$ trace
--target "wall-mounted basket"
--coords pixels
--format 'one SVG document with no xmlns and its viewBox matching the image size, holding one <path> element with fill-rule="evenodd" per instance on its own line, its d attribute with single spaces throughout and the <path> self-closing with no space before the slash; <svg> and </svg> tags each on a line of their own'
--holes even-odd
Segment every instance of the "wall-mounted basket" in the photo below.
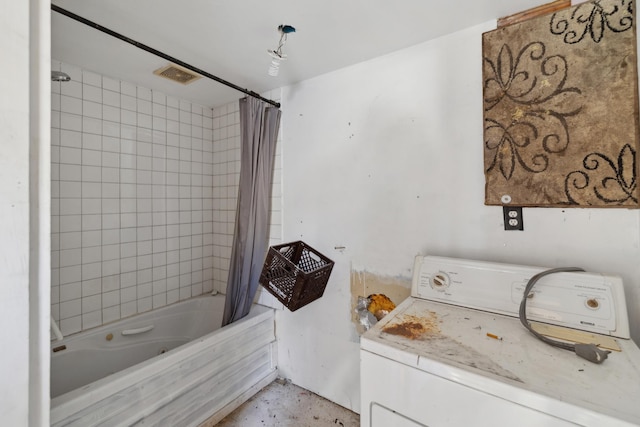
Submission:
<svg viewBox="0 0 640 427">
<path fill-rule="evenodd" d="M 290 310 L 294 311 L 308 304 L 322 296 L 332 270 L 334 262 L 322 254 L 301 241 L 297 241 L 270 247 L 266 258 L 260 278 L 260 284 Z"/>
</svg>

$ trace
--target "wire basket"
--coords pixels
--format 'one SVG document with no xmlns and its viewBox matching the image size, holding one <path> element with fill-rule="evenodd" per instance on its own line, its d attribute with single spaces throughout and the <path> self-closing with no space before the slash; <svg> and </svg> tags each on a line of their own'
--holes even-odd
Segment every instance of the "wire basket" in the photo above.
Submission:
<svg viewBox="0 0 640 427">
<path fill-rule="evenodd" d="M 266 258 L 260 278 L 260 284 L 290 310 L 294 311 L 308 304 L 322 296 L 332 270 L 334 262 L 322 254 L 301 241 L 297 241 L 270 247 Z"/>
</svg>

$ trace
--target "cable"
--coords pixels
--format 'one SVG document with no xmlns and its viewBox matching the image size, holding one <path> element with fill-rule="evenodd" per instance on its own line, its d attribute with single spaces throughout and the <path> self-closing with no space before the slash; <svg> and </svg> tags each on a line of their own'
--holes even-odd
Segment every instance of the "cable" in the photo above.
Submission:
<svg viewBox="0 0 640 427">
<path fill-rule="evenodd" d="M 584 272 L 584 269 L 577 267 L 560 267 L 543 271 L 531 277 L 525 287 L 519 309 L 519 318 L 522 325 L 540 340 L 550 345 L 567 350 L 575 352 L 579 356 L 594 363 L 600 364 L 605 360 L 610 352 L 598 348 L 596 344 L 585 344 L 577 343 L 575 344 L 554 340 L 540 334 L 532 328 L 526 317 L 526 305 L 530 292 L 537 281 L 543 277 L 554 273 L 565 272 Z"/>
</svg>

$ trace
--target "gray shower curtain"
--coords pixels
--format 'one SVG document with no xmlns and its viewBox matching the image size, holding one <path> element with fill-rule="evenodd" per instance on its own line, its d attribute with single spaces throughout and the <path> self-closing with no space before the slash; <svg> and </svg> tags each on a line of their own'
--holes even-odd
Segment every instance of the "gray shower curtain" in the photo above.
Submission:
<svg viewBox="0 0 640 427">
<path fill-rule="evenodd" d="M 257 290 L 259 278 L 268 248 L 269 217 L 271 196 L 271 182 L 281 111 L 258 99 L 251 97 L 240 99 L 241 153 L 241 166 L 235 230 L 230 265 L 223 319 L 223 326 L 240 319 L 248 314 Z"/>
</svg>

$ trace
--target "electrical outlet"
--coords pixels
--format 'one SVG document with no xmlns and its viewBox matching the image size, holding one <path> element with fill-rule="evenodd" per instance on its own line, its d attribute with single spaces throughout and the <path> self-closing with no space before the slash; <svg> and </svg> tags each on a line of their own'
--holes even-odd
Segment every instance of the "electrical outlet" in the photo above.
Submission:
<svg viewBox="0 0 640 427">
<path fill-rule="evenodd" d="M 523 230 L 523 218 L 522 207 L 507 206 L 503 206 L 504 229 L 508 231 L 513 230 Z"/>
</svg>

